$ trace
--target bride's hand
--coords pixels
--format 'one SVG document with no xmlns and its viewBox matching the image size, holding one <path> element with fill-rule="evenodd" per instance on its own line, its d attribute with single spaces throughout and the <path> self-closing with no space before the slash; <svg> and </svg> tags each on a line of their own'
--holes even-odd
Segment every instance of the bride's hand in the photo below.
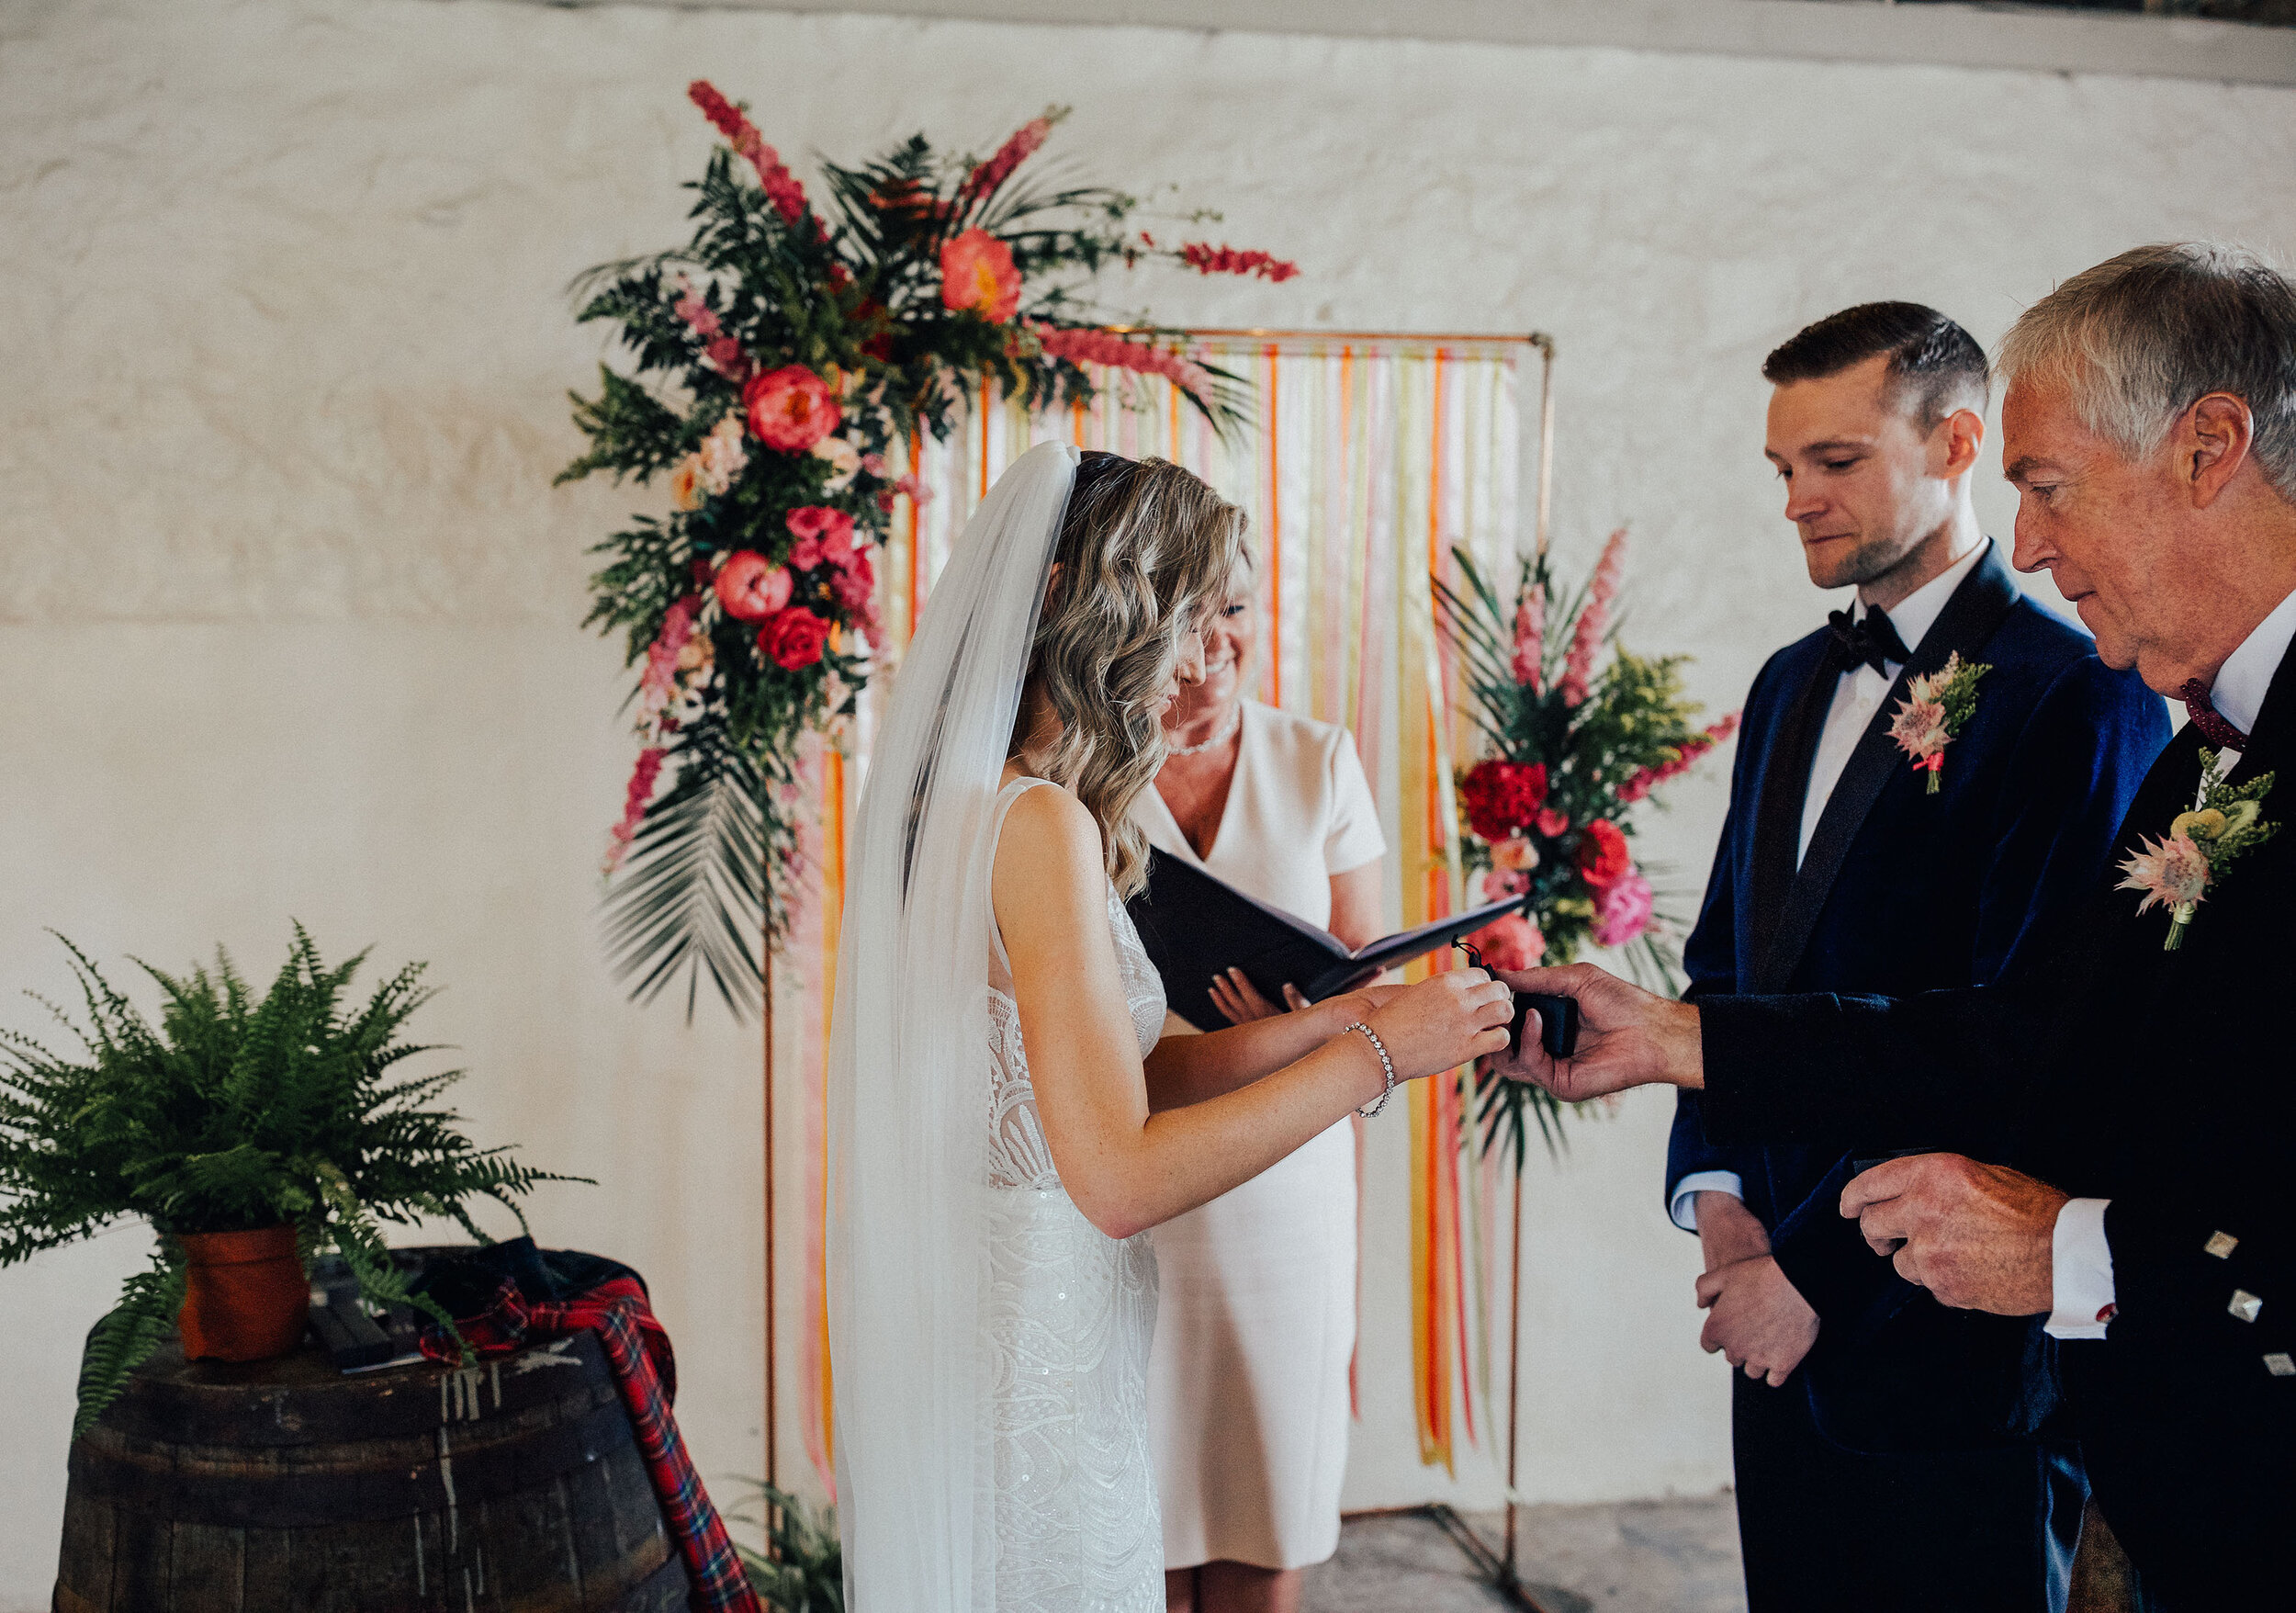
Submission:
<svg viewBox="0 0 2296 1613">
<path fill-rule="evenodd" d="M 1287 987 L 1287 998 L 1294 1011 L 1315 1011 L 1324 1014 L 1328 1035 L 1342 1034 L 1353 1022 L 1368 1022 L 1379 1010 L 1409 989 L 1401 984 L 1380 983 L 1363 987 L 1311 1004 L 1294 987 Z"/>
<path fill-rule="evenodd" d="M 1451 1069 L 1505 1048 L 1513 1010 L 1513 992 L 1481 968 L 1446 971 L 1399 990 L 1365 1021 L 1385 1046 L 1399 1081 L 1417 1078 Z"/>
</svg>

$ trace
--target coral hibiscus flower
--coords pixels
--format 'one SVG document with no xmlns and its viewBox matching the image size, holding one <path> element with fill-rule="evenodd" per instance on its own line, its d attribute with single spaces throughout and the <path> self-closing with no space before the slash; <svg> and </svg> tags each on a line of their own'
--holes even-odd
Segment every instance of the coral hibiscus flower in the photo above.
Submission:
<svg viewBox="0 0 2296 1613">
<path fill-rule="evenodd" d="M 1622 878 L 1633 870 L 1626 836 L 1616 825 L 1602 819 L 1589 823 L 1583 830 L 1578 847 L 1578 860 L 1586 883 L 1599 891 Z"/>
<path fill-rule="evenodd" d="M 1011 321 L 1019 310 L 1021 281 L 1009 247 L 983 229 L 965 230 L 948 242 L 941 251 L 942 302 L 952 310 L 973 310 L 995 324 Z"/>
<path fill-rule="evenodd" d="M 790 454 L 805 453 L 837 429 L 841 421 L 841 411 L 820 377 L 805 367 L 791 365 L 753 378 L 743 388 L 743 401 L 752 432 L 770 447 Z"/>
</svg>

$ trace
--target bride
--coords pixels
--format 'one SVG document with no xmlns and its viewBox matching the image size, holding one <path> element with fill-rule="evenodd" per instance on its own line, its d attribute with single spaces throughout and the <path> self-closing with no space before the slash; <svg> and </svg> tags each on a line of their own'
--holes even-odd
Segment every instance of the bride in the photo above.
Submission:
<svg viewBox="0 0 2296 1613">
<path fill-rule="evenodd" d="M 875 750 L 852 848 L 830 1057 L 830 1301 L 847 1606 L 856 1613 L 1161 1613 L 1161 1533 L 1147 1449 L 1144 1370 L 1155 1311 L 1155 1268 L 1144 1230 L 1236 1187 L 1401 1081 L 1448 1069 L 1504 1045 L 1507 989 L 1469 968 L 1158 1046 L 1164 996 L 1121 903 L 1142 885 L 1147 848 L 1127 810 L 1162 762 L 1161 716 L 1202 666 L 1199 617 L 1221 601 L 1242 537 L 1243 513 L 1177 467 L 1045 445 L 1022 457 L 991 490 L 950 558 L 898 674 Z"/>
</svg>

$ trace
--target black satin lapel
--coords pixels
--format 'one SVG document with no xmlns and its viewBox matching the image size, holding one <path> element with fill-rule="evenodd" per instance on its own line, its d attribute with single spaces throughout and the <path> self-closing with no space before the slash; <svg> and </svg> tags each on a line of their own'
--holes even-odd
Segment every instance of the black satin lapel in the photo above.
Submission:
<svg viewBox="0 0 2296 1613">
<path fill-rule="evenodd" d="M 1769 750 L 1756 816 L 1750 895 L 1749 955 L 1757 959 L 1766 956 L 1795 877 L 1800 847 L 1800 829 L 1816 746 L 1840 676 L 1823 651 L 1780 726 L 1767 740 Z"/>
<path fill-rule="evenodd" d="M 1954 592 L 1885 696 L 1836 784 L 1786 896 L 1776 929 L 1757 969 L 1754 989 L 1759 993 L 1782 991 L 1797 965 L 1854 839 L 1890 778 L 1908 763 L 1888 734 L 1896 706 L 1905 699 L 1910 680 L 1938 671 L 1956 650 L 1971 660 L 1989 641 L 2020 595 L 2013 577 L 1996 544 Z"/>
</svg>

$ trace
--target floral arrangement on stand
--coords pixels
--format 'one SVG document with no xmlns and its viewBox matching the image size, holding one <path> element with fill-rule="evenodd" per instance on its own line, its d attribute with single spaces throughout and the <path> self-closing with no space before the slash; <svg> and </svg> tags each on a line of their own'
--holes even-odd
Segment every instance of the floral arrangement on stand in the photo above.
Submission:
<svg viewBox="0 0 2296 1613">
<path fill-rule="evenodd" d="M 1615 643 L 1626 542 L 1624 530 L 1612 534 L 1588 582 L 1564 591 L 1545 551 L 1525 561 L 1511 598 L 1504 600 L 1465 549 L 1454 549 L 1462 586 L 1436 583 L 1439 608 L 1489 752 L 1458 777 L 1462 859 L 1486 901 L 1521 896 L 1524 907 L 1469 937 L 1488 962 L 1511 970 L 1571 962 L 1585 945 L 1623 950 L 1630 971 L 1647 986 L 1668 991 L 1679 977 L 1679 956 L 1651 884 L 1633 856 L 1634 810 L 1737 731 L 1738 713 L 1701 728 L 1693 724 L 1702 708 L 1685 697 L 1681 673 L 1687 657 L 1638 657 Z M 1479 1121 L 1485 1150 L 1505 1140 L 1520 1169 L 1526 1144 L 1526 1108 L 1551 1147 L 1559 1136 L 1559 1106 L 1544 1089 L 1484 1074 L 1478 1076 Z"/>
<path fill-rule="evenodd" d="M 770 948 L 786 919 L 781 876 L 794 856 L 797 771 L 802 742 L 850 715 L 883 649 L 872 557 L 901 500 L 927 497 L 907 463 L 923 434 L 943 439 L 985 384 L 1037 408 L 1090 402 L 1099 385 L 1086 365 L 1131 378 L 1163 377 L 1223 433 L 1243 421 L 1243 382 L 1190 356 L 1181 338 L 1133 317 L 1111 331 L 1085 295 L 1100 270 L 1161 259 L 1197 272 L 1285 280 L 1297 269 L 1266 254 L 1191 241 L 1165 245 L 1133 224 L 1141 199 L 1104 186 L 1030 186 L 1018 177 L 1064 113 L 1057 107 L 1025 124 L 985 160 L 944 155 L 918 135 L 857 168 L 825 164 L 826 204 L 816 201 L 740 107 L 699 80 L 689 96 L 725 138 L 693 189 L 696 233 L 682 248 L 596 268 L 575 282 L 580 321 L 615 321 L 635 374 L 602 367 L 596 397 L 575 396 L 575 418 L 591 446 L 558 477 L 665 478 L 672 510 L 639 516 L 602 544 L 588 625 L 626 636 L 640 748 L 606 856 L 609 947 L 641 999 L 684 974 L 690 1009 L 702 974 L 737 1013 L 758 1001 L 761 941 Z"/>
</svg>

